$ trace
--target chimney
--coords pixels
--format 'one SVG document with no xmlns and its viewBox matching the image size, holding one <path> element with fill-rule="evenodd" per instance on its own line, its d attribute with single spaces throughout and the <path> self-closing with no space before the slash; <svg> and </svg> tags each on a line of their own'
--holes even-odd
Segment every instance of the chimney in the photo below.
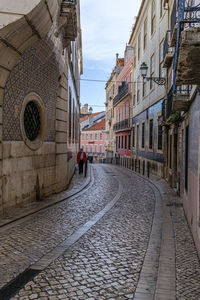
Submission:
<svg viewBox="0 0 200 300">
<path fill-rule="evenodd" d="M 119 55 L 120 54 L 116 53 L 116 66 L 118 66 L 118 63 Z"/>
</svg>

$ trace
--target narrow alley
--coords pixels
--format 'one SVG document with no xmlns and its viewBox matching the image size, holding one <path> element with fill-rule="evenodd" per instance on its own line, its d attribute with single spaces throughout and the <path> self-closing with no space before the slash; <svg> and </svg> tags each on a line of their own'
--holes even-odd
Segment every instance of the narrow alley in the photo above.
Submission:
<svg viewBox="0 0 200 300">
<path fill-rule="evenodd" d="M 199 261 L 190 232 L 187 225 L 180 200 L 162 180 L 155 177 L 148 180 L 130 170 L 116 166 L 100 164 L 91 164 L 88 177 L 84 180 L 81 175 L 76 174 L 71 186 L 70 195 L 65 201 L 64 192 L 51 197 L 52 205 L 34 213 L 34 209 L 28 216 L 1 226 L 0 231 L 0 249 L 1 267 L 0 280 L 1 284 L 0 299 L 85 299 L 164 299 L 199 299 L 200 291 L 199 281 L 200 277 Z"/>
</svg>

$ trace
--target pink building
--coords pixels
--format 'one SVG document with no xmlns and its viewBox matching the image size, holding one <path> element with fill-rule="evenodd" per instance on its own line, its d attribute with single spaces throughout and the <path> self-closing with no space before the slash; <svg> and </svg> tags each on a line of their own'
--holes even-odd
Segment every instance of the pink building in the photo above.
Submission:
<svg viewBox="0 0 200 300">
<path fill-rule="evenodd" d="M 84 117 L 80 119 L 81 125 L 82 123 L 87 121 L 87 118 L 90 118 L 89 125 L 87 125 L 81 129 L 81 137 L 80 144 L 86 153 L 88 157 L 93 159 L 93 162 L 99 162 L 100 160 L 105 158 L 105 151 L 104 147 L 105 139 L 105 111 L 103 114 L 101 113 L 92 114 Z"/>
<path fill-rule="evenodd" d="M 116 153 L 118 155 L 121 157 L 131 157 L 131 132 L 132 112 L 131 114 L 132 108 L 132 104 L 133 72 L 133 50 L 131 46 L 126 46 L 124 61 L 124 67 L 118 76 L 116 80 L 118 84 L 116 85 L 117 90 L 116 95 L 113 101 L 115 121 L 114 128 L 115 135 Z"/>
</svg>

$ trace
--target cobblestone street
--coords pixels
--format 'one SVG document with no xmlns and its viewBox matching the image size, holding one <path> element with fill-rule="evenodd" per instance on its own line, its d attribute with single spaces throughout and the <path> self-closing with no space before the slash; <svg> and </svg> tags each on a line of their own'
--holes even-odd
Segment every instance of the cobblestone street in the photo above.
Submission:
<svg viewBox="0 0 200 300">
<path fill-rule="evenodd" d="M 71 300 L 80 299 L 149 299 L 165 300 L 176 299 L 200 299 L 200 267 L 198 257 L 181 206 L 174 207 L 170 201 L 170 197 L 176 197 L 163 181 L 154 179 L 149 181 L 127 169 L 108 165 L 95 165 L 91 166 L 91 180 L 81 192 L 76 195 L 17 221 L 1 227 L 0 232 L 0 263 L 1 267 L 0 280 L 0 299 L 67 299 Z M 35 271 L 35 275 L 24 281 L 12 297 L 3 292 L 6 286 L 12 286 L 12 281 L 22 273 L 28 271 Z M 77 191 L 79 178 L 76 174 L 69 191 Z M 59 194 L 54 197 L 59 199 Z"/>
</svg>

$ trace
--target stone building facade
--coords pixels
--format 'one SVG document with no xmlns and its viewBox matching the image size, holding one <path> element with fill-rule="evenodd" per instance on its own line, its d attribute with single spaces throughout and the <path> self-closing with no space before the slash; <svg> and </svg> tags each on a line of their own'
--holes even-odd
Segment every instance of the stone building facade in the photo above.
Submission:
<svg viewBox="0 0 200 300">
<path fill-rule="evenodd" d="M 140 69 L 141 66 L 144 62 L 148 68 L 147 77 L 161 77 L 165 76 L 165 72 L 162 67 L 163 65 L 163 43 L 166 31 L 168 20 L 168 16 L 167 12 L 164 8 L 164 2 L 157 0 L 147 1 L 143 0 L 140 9 L 136 22 L 133 28 L 129 43 L 133 48 L 133 79 L 134 83 L 133 92 L 133 118 L 132 141 L 132 149 L 133 159 L 146 170 L 148 165 L 152 174 L 163 176 L 164 150 L 164 144 L 163 131 L 161 126 L 159 123 L 159 119 L 162 113 L 162 106 L 166 93 L 165 87 L 157 84 L 152 80 L 145 79 L 141 76 Z"/>
<path fill-rule="evenodd" d="M 82 69 L 82 57 L 79 1 L 43 0 L 23 0 L 19 2 L 2 0 L 0 6 L 0 105 L 0 119 L 1 123 L 0 132 L 1 147 L 0 190 L 0 213 L 4 213 L 14 206 L 39 199 L 52 193 L 61 191 L 67 187 L 74 171 L 75 159 L 79 144 L 79 98 L 80 92 L 79 81 L 74 80 L 80 76 Z"/>
<path fill-rule="evenodd" d="M 117 87 L 117 78 L 124 66 L 124 58 L 120 59 L 118 54 L 116 54 L 116 64 L 107 83 L 106 84 L 106 89 L 105 87 L 106 93 L 106 103 L 105 101 L 106 109 L 106 118 L 105 139 L 105 153 L 106 159 L 107 161 L 111 161 L 116 152 L 116 141 L 113 128 L 114 128 L 115 121 L 114 114 L 114 105 L 113 101 L 115 96 L 116 96 L 117 90 L 116 85 Z"/>
</svg>

